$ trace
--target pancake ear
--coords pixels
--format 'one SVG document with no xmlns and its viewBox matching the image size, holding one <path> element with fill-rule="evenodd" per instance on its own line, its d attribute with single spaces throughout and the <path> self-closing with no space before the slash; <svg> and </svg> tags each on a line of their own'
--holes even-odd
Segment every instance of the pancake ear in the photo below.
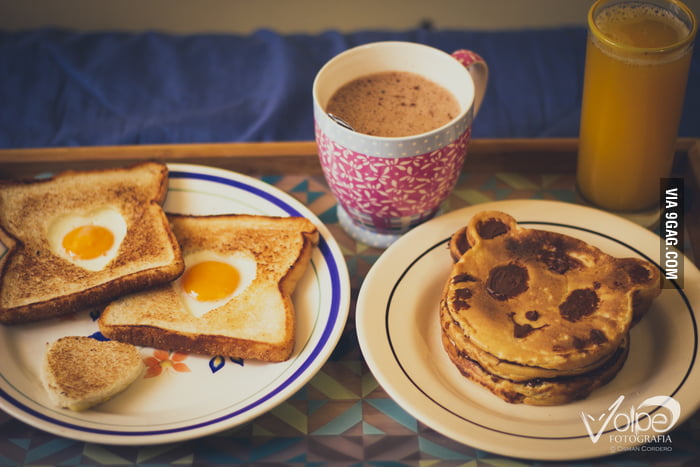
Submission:
<svg viewBox="0 0 700 467">
<path fill-rule="evenodd" d="M 511 216 L 505 213 L 497 211 L 485 211 L 478 214 L 472 218 L 467 226 L 467 232 L 466 232 L 468 243 L 472 248 L 483 241 L 487 241 L 506 234 L 510 233 L 518 228 L 516 220 Z"/>
<path fill-rule="evenodd" d="M 508 233 L 518 228 L 516 220 L 511 216 L 505 213 L 498 211 L 484 211 L 473 216 L 468 224 L 458 230 L 451 236 L 449 244 L 449 249 L 452 260 L 456 262 L 471 248 L 484 241 L 486 241 Z"/>
<path fill-rule="evenodd" d="M 618 258 L 616 261 L 618 266 L 627 274 L 631 283 L 632 293 L 633 320 L 632 325 L 638 323 L 641 319 L 649 310 L 653 301 L 661 292 L 661 275 L 659 268 L 648 262 L 637 258 Z"/>
</svg>

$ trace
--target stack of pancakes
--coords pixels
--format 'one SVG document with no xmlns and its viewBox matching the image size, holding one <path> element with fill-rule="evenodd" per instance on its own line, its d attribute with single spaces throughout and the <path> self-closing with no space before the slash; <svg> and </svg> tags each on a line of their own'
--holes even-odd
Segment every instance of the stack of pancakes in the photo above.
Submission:
<svg viewBox="0 0 700 467">
<path fill-rule="evenodd" d="M 536 405 L 558 405 L 585 398 L 595 389 L 609 382 L 622 367 L 629 353 L 629 331 L 649 309 L 651 303 L 660 292 L 660 273 L 652 263 L 637 258 L 615 258 L 576 238 L 553 232 L 523 228 L 510 215 L 495 211 L 485 211 L 477 214 L 450 239 L 450 251 L 454 264 L 440 302 L 440 315 L 443 345 L 451 360 L 463 375 L 485 387 L 508 402 Z"/>
</svg>

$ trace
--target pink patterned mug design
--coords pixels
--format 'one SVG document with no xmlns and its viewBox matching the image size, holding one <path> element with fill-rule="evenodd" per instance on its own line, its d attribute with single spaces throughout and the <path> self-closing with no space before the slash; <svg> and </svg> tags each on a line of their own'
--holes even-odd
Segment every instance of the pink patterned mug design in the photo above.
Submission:
<svg viewBox="0 0 700 467">
<path fill-rule="evenodd" d="M 314 86 L 315 133 L 319 156 L 324 175 L 337 201 L 341 224 L 353 237 L 376 246 L 385 247 L 406 231 L 433 217 L 456 184 L 466 156 L 471 134 L 471 124 L 483 98 L 488 76 L 488 69 L 483 59 L 472 51 L 460 50 L 450 55 L 424 45 L 401 42 L 379 42 L 350 49 L 328 62 L 317 76 Z M 333 91 L 351 79 L 372 72 L 397 69 L 416 72 L 443 85 L 457 97 L 461 108 L 460 115 L 444 126 L 427 133 L 405 137 L 377 137 L 354 132 L 335 123 L 328 117 L 323 108 Z"/>
</svg>

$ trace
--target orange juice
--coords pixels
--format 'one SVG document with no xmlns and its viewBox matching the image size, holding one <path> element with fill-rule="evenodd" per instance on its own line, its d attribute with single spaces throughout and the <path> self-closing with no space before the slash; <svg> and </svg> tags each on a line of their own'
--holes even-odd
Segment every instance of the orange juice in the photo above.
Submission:
<svg viewBox="0 0 700 467">
<path fill-rule="evenodd" d="M 664 9 L 651 6 L 641 2 L 622 3 L 605 7 L 600 0 L 593 6 L 589 15 L 589 36 L 587 46 L 580 133 L 580 141 L 577 176 L 578 188 L 587 200 L 602 208 L 618 211 L 636 211 L 651 208 L 658 204 L 660 179 L 670 174 L 691 56 L 692 42 L 697 26 L 690 10 L 684 7 L 687 14 L 685 21 Z"/>
</svg>

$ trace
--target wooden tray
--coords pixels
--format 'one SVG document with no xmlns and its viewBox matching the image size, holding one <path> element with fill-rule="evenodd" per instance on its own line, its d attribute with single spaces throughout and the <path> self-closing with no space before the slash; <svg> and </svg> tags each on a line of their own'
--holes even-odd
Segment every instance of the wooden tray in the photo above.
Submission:
<svg viewBox="0 0 700 467">
<path fill-rule="evenodd" d="M 297 142 L 181 144 L 116 146 L 38 148 L 0 150 L 0 179 L 30 178 L 43 173 L 53 173 L 63 170 L 115 167 L 146 160 L 156 160 L 167 162 L 194 163 L 224 168 L 249 175 L 304 174 L 322 174 L 314 141 Z M 577 139 L 474 139 L 463 171 L 473 172 L 574 173 L 576 166 Z M 687 214 L 685 218 L 688 238 L 694 252 L 700 252 L 700 138 L 683 138 L 678 141 L 674 169 L 674 176 L 684 177 L 686 181 L 685 201 Z"/>
</svg>

